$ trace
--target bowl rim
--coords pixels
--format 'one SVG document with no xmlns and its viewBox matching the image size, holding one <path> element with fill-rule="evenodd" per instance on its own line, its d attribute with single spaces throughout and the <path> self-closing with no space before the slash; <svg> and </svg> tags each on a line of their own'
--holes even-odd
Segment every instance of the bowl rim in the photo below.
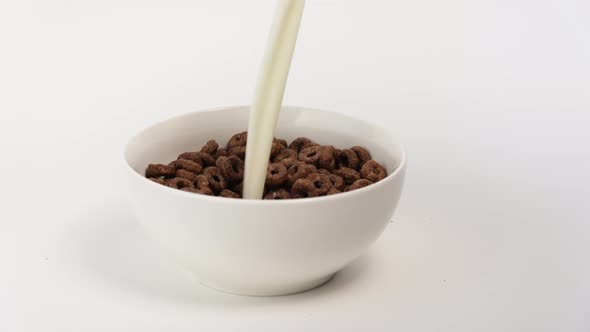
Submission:
<svg viewBox="0 0 590 332">
<path fill-rule="evenodd" d="M 382 180 L 365 187 L 354 190 L 333 195 L 325 196 L 280 200 L 248 199 L 239 199 L 197 194 L 176 189 L 165 186 L 152 181 L 141 175 L 132 168 L 127 158 L 127 152 L 132 142 L 139 136 L 153 128 L 163 123 L 184 117 L 189 117 L 197 113 L 214 112 L 240 108 L 247 108 L 251 105 L 240 104 L 242 105 L 232 105 L 188 112 L 173 116 L 154 123 L 140 130 L 128 139 L 123 150 L 123 160 L 127 171 L 140 180 L 159 189 L 169 193 L 190 199 L 210 201 L 211 202 L 241 205 L 251 205 L 272 206 L 323 203 L 347 198 L 351 198 L 355 195 L 360 195 L 385 185 L 399 176 L 406 168 L 407 157 L 404 145 L 396 141 L 393 143 L 399 147 L 401 159 L 395 170 L 389 174 Z M 291 109 L 299 109 L 333 114 L 363 123 L 366 125 L 377 128 L 385 133 L 392 138 L 392 132 L 378 124 L 346 114 L 334 111 L 309 107 L 293 105 L 282 105 L 282 108 Z"/>
</svg>

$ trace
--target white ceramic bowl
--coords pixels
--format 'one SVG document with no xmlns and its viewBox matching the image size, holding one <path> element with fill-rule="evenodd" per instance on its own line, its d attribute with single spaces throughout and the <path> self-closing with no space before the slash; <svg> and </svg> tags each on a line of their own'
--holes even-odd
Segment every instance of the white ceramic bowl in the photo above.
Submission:
<svg viewBox="0 0 590 332">
<path fill-rule="evenodd" d="M 373 157 L 384 165 L 390 175 L 376 184 L 350 192 L 324 197 L 274 201 L 233 199 L 207 196 L 172 189 L 145 179 L 143 175 L 148 163 L 167 163 L 183 152 L 197 150 L 210 138 L 224 143 L 234 134 L 247 129 L 248 107 L 239 106 L 192 113 L 180 116 L 161 122 L 142 131 L 129 142 L 125 151 L 130 189 L 130 196 L 136 216 L 151 237 L 206 285 L 231 293 L 262 296 L 296 293 L 318 286 L 329 280 L 333 275 L 360 255 L 377 239 L 391 219 L 402 191 L 406 160 L 404 150 L 386 131 L 372 124 L 337 113 L 297 107 L 283 107 L 275 136 L 291 140 L 300 136 L 306 136 L 320 143 L 344 147 L 360 145 L 369 149 Z"/>
</svg>

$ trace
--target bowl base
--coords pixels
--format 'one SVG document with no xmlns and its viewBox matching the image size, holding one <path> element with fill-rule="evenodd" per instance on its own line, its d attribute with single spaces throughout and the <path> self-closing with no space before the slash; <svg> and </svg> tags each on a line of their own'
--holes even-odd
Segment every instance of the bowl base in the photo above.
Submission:
<svg viewBox="0 0 590 332">
<path fill-rule="evenodd" d="M 197 277 L 200 283 L 208 287 L 222 292 L 236 295 L 261 297 L 278 296 L 289 295 L 303 292 L 322 286 L 332 279 L 335 273 L 322 278 L 276 287 L 243 287 L 232 285 L 222 284 L 212 281 L 205 280 Z"/>
</svg>

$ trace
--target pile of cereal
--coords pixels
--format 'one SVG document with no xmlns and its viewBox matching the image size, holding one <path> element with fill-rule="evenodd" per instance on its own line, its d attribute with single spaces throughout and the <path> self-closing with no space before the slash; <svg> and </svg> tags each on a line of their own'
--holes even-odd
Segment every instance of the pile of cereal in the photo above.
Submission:
<svg viewBox="0 0 590 332">
<path fill-rule="evenodd" d="M 385 178 L 387 173 L 384 167 L 374 160 L 365 148 L 358 146 L 341 150 L 329 145 L 319 145 L 307 138 L 299 137 L 289 144 L 283 139 L 274 139 L 266 178 L 264 199 L 284 199 L 313 197 L 336 194 L 361 188 L 372 184 Z M 149 164 L 144 175 L 154 182 L 188 192 L 232 198 L 241 198 L 244 172 L 244 164 L 247 136 L 247 131 L 232 136 L 225 148 L 220 148 L 216 140 L 211 140 L 197 152 L 186 152 L 179 155 L 177 159 L 168 164 Z"/>
</svg>

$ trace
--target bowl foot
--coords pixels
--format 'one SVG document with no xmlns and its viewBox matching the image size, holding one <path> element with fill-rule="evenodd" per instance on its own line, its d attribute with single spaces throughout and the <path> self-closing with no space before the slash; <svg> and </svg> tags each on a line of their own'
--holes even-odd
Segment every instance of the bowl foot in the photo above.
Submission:
<svg viewBox="0 0 590 332">
<path fill-rule="evenodd" d="M 218 283 L 214 281 L 205 280 L 197 277 L 199 279 L 200 283 L 210 288 L 230 294 L 246 296 L 256 296 L 260 297 L 269 296 L 278 296 L 294 294 L 310 290 L 321 286 L 328 282 L 335 274 L 332 274 L 325 277 L 308 281 L 278 286 L 249 286 L 225 284 Z"/>
</svg>

